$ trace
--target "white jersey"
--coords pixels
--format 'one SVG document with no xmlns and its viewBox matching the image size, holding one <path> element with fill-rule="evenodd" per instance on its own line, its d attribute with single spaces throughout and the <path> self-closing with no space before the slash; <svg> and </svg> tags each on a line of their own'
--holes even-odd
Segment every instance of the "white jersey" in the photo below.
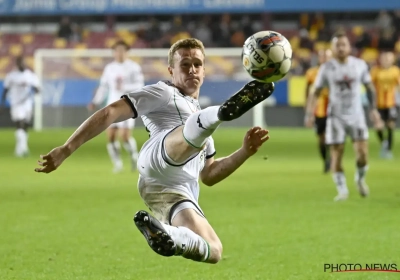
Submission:
<svg viewBox="0 0 400 280">
<path fill-rule="evenodd" d="M 352 122 L 364 117 L 364 112 L 361 93 L 362 85 L 371 82 L 371 77 L 366 62 L 353 56 L 349 56 L 346 63 L 339 63 L 336 59 L 332 59 L 321 66 L 315 82 L 315 87 L 318 88 L 329 87 L 329 95 L 328 116 L 333 116 L 347 122 Z"/>
<path fill-rule="evenodd" d="M 107 65 L 104 70 L 100 80 L 100 85 L 93 100 L 93 104 L 100 105 L 107 97 L 107 105 L 112 103 L 118 100 L 124 94 L 128 92 L 133 91 L 140 88 L 144 86 L 144 77 L 140 65 L 133 61 L 128 59 L 121 63 L 114 61 Z"/>
<path fill-rule="evenodd" d="M 8 89 L 7 97 L 11 107 L 21 105 L 27 102 L 32 102 L 33 104 L 32 91 L 33 87 L 39 88 L 39 81 L 36 75 L 29 69 L 25 69 L 24 71 L 15 70 L 6 75 L 4 82 L 4 88 Z"/>
<path fill-rule="evenodd" d="M 184 125 L 189 116 L 201 109 L 197 100 L 184 95 L 174 86 L 170 83 L 161 81 L 156 84 L 144 86 L 143 88 L 132 92 L 124 96 L 129 102 L 136 117 L 141 117 L 146 127 L 150 134 L 150 138 L 143 146 L 139 155 L 138 168 L 143 181 L 145 179 L 148 185 L 162 185 L 184 194 L 197 202 L 199 191 L 198 179 L 200 171 L 203 169 L 206 159 L 214 156 L 215 152 L 214 143 L 212 137 L 209 137 L 206 148 L 186 162 L 181 164 L 167 163 L 163 141 L 169 131 L 177 127 Z"/>
</svg>

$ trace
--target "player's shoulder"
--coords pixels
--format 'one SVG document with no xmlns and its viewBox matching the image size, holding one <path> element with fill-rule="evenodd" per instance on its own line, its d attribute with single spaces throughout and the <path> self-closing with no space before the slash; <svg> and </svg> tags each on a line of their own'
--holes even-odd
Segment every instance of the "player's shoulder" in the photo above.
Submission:
<svg viewBox="0 0 400 280">
<path fill-rule="evenodd" d="M 366 61 L 360 58 L 353 56 L 349 56 L 348 59 L 350 63 L 359 65 L 363 67 L 367 67 L 368 69 L 368 65 Z"/>
<path fill-rule="evenodd" d="M 131 59 L 128 59 L 124 62 L 131 67 L 137 68 L 141 68 L 141 67 L 138 63 Z"/>
<path fill-rule="evenodd" d="M 177 89 L 171 82 L 167 81 L 158 81 L 157 83 L 151 84 L 144 86 L 145 89 L 155 91 L 163 94 L 163 96 L 170 96 L 174 94 Z"/>
</svg>

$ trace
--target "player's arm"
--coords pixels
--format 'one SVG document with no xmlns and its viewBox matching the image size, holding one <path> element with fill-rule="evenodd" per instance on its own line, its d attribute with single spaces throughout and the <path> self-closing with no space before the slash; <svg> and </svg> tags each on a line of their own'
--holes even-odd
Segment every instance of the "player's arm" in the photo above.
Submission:
<svg viewBox="0 0 400 280">
<path fill-rule="evenodd" d="M 376 90 L 374 84 L 371 82 L 364 84 L 366 90 L 366 94 L 368 101 L 370 110 L 377 110 L 377 105 Z"/>
<path fill-rule="evenodd" d="M 323 90 L 327 85 L 326 72 L 326 64 L 322 64 L 318 71 L 318 73 L 314 84 L 314 88 L 309 95 L 307 99 L 306 108 L 305 118 L 305 122 L 307 126 L 311 126 L 314 117 L 314 113 L 317 105 L 317 101 L 320 96 L 321 95 Z"/>
<path fill-rule="evenodd" d="M 43 167 L 34 169 L 37 172 L 50 173 L 58 168 L 66 158 L 67 158 L 81 146 L 104 131 L 113 123 L 121 122 L 130 118 L 136 118 L 140 116 L 164 106 L 168 102 L 170 97 L 167 92 L 160 87 L 156 86 L 146 86 L 141 89 L 123 96 L 121 99 L 101 109 L 95 113 L 84 122 L 71 136 L 63 145 L 52 150 L 46 155 L 41 157 L 43 161 L 39 161 L 38 164 Z"/>
<path fill-rule="evenodd" d="M 305 96 L 305 101 L 306 99 L 305 106 L 305 110 L 307 107 L 307 101 L 310 94 L 310 92 L 312 84 L 312 80 L 310 78 L 311 74 L 309 69 L 306 73 L 306 79 Z"/>
<path fill-rule="evenodd" d="M 208 186 L 212 186 L 220 182 L 229 176 L 235 171 L 248 159 L 257 152 L 260 147 L 269 139 L 268 131 L 264 130 L 259 127 L 252 127 L 246 134 L 241 148 L 230 155 L 226 157 L 215 159 L 212 157 L 207 160 L 205 166 L 201 172 L 200 177 L 203 183 Z"/>
<path fill-rule="evenodd" d="M 98 135 L 109 127 L 113 123 L 125 120 L 136 116 L 130 105 L 125 99 L 121 99 L 100 110 L 95 113 L 84 122 L 71 136 L 65 143 L 65 144 L 52 150 L 51 152 L 44 156 L 40 156 L 43 161 L 38 161 L 38 164 L 43 167 L 34 169 L 37 172 L 50 173 L 58 168 L 66 158 L 67 158 L 81 146 L 88 141 Z"/>
<path fill-rule="evenodd" d="M 93 97 L 88 107 L 91 111 L 92 110 L 97 106 L 98 107 L 105 99 L 107 95 L 108 87 L 108 86 L 109 66 L 106 66 L 100 79 L 99 85 L 98 86 L 94 93 Z"/>
</svg>

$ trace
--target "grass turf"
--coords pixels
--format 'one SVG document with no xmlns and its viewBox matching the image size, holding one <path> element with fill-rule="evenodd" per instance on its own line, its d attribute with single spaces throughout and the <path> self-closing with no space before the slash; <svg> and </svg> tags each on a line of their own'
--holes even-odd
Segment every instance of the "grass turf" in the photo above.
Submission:
<svg viewBox="0 0 400 280">
<path fill-rule="evenodd" d="M 345 168 L 351 195 L 348 201 L 336 204 L 332 200 L 336 193 L 330 175 L 323 175 L 314 135 L 311 130 L 270 128 L 271 138 L 259 152 L 227 180 L 211 188 L 202 187 L 199 203 L 224 244 L 223 260 L 217 265 L 197 263 L 179 257 L 165 258 L 153 253 L 133 224 L 132 217 L 137 210 L 146 209 L 137 192 L 136 186 L 137 174 L 130 172 L 127 157 L 125 153 L 126 171 L 117 175 L 111 174 L 111 165 L 105 149 L 105 136 L 101 135 L 81 148 L 53 174 L 38 174 L 34 172 L 39 154 L 47 152 L 67 139 L 72 130 L 48 130 L 40 133 L 30 132 L 31 157 L 23 159 L 13 158 L 14 140 L 13 130 L 0 130 L 0 280 L 71 279 L 119 279 L 230 279 L 271 279 L 275 280 L 304 279 L 397 279 L 400 274 L 375 272 L 339 273 L 324 272 L 324 263 L 361 263 L 395 263 L 400 270 L 400 227 L 398 221 L 400 214 L 400 166 L 398 160 L 385 161 L 378 158 L 378 144 L 371 131 L 371 152 L 370 169 L 367 176 L 372 195 L 366 199 L 360 198 L 353 184 L 354 160 L 351 144 L 346 147 Z M 228 155 L 240 146 L 246 129 L 221 129 L 214 135 L 218 157 Z M 140 145 L 147 139 L 147 132 L 138 129 L 135 133 Z M 400 144 L 397 140 L 394 151 Z"/>
</svg>

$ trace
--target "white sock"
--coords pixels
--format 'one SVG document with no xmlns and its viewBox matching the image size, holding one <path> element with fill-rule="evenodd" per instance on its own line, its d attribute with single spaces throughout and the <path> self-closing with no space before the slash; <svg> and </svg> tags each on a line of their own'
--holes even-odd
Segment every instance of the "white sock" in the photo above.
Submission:
<svg viewBox="0 0 400 280">
<path fill-rule="evenodd" d="M 206 142 L 208 137 L 212 135 L 213 133 L 222 122 L 218 118 L 218 111 L 220 106 L 210 106 L 210 107 L 194 113 L 188 118 L 183 129 L 183 135 L 187 142 L 193 146 L 197 148 L 201 148 Z"/>
<path fill-rule="evenodd" d="M 115 167 L 122 167 L 122 161 L 120 157 L 120 143 L 117 141 L 110 143 L 107 144 L 107 150 L 110 157 Z"/>
<path fill-rule="evenodd" d="M 20 128 L 16 130 L 15 134 L 16 140 L 16 144 L 15 151 L 16 155 L 21 155 L 27 152 L 28 152 L 28 145 L 27 140 L 28 142 L 28 137 L 27 132 L 23 129 Z"/>
<path fill-rule="evenodd" d="M 347 185 L 346 178 L 343 172 L 336 172 L 332 175 L 334 183 L 335 182 L 337 190 L 339 194 L 348 194 L 348 190 Z"/>
<path fill-rule="evenodd" d="M 365 178 L 366 173 L 368 169 L 368 165 L 366 165 L 362 167 L 357 167 L 357 172 L 355 177 L 356 181 L 364 180 Z"/>
<path fill-rule="evenodd" d="M 195 233 L 191 230 L 185 227 L 176 227 L 165 224 L 163 224 L 164 227 L 169 234 L 177 245 L 177 249 L 178 255 L 182 255 L 182 257 L 196 261 L 204 262 L 209 258 L 211 253 L 209 244 L 201 237 Z"/>
<path fill-rule="evenodd" d="M 129 153 L 132 158 L 137 157 L 137 152 L 138 154 L 137 148 L 137 144 L 136 140 L 132 137 L 131 136 L 128 140 L 128 142 L 124 142 L 123 145 L 125 150 Z"/>
<path fill-rule="evenodd" d="M 28 135 L 26 131 L 22 129 L 21 136 L 21 148 L 23 153 L 27 153 L 28 151 Z"/>
</svg>

